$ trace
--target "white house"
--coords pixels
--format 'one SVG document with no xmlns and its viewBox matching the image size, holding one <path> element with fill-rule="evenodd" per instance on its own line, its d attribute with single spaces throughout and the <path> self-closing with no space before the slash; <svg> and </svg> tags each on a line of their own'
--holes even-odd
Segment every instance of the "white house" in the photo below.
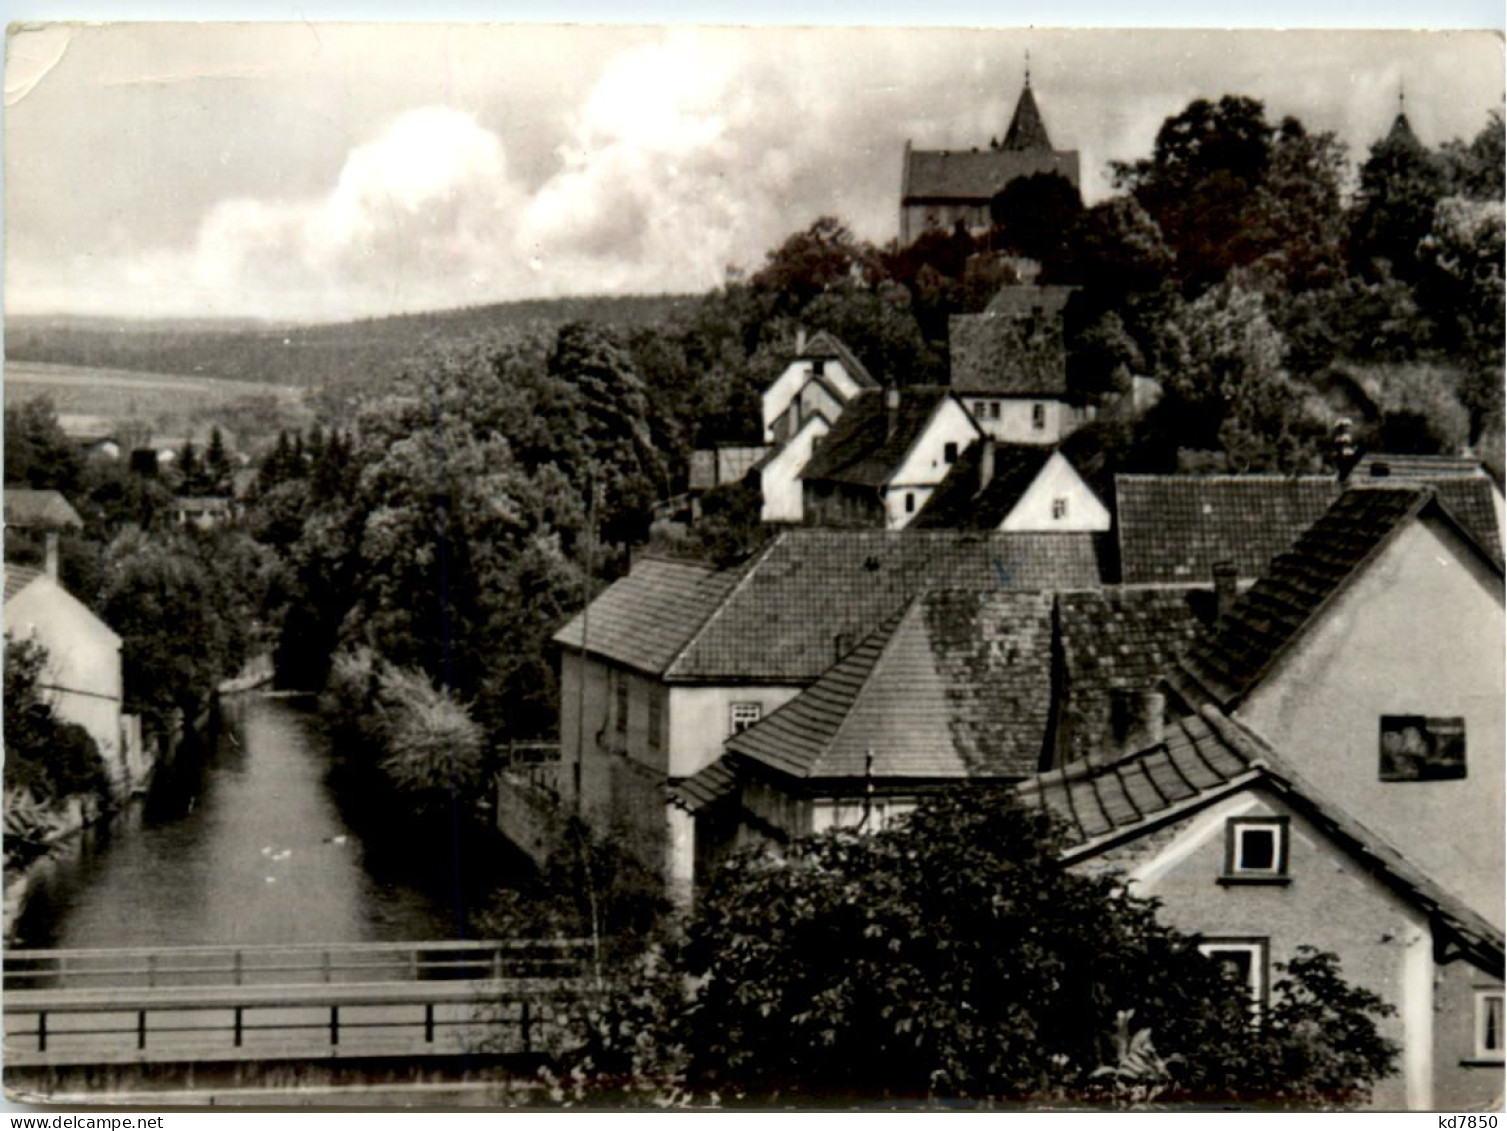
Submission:
<svg viewBox="0 0 1507 1131">
<path fill-rule="evenodd" d="M 1112 526 L 1112 515 L 1062 450 L 1031 445 L 1003 445 L 988 437 L 966 449 L 915 519 L 916 528 L 992 529 L 1003 531 L 1037 531 L 1108 532 Z"/>
<path fill-rule="evenodd" d="M 806 341 L 803 331 L 798 337 L 795 355 L 785 369 L 762 394 L 762 413 L 765 442 L 772 444 L 782 444 L 797 434 L 806 420 L 818 412 L 833 423 L 850 400 L 862 390 L 878 388 L 878 383 L 845 345 L 830 333 L 819 331 Z"/>
</svg>

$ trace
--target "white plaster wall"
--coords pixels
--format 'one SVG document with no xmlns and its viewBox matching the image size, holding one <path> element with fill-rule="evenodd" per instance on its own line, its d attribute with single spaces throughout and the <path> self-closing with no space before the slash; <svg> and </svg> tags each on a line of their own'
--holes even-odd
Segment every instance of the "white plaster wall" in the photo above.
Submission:
<svg viewBox="0 0 1507 1131">
<path fill-rule="evenodd" d="M 953 466 L 945 458 L 946 444 L 953 443 L 959 455 L 982 434 L 972 417 L 954 397 L 946 397 L 938 404 L 926 426 L 884 489 L 888 529 L 903 529 L 924 506 L 932 491 Z M 914 494 L 914 510 L 907 511 L 905 505 L 906 492 Z"/>
<path fill-rule="evenodd" d="M 673 777 L 687 777 L 699 771 L 722 755 L 722 744 L 731 736 L 731 707 L 733 703 L 760 703 L 763 718 L 799 693 L 800 687 L 772 685 L 687 687 L 678 685 L 670 687 L 668 717 L 670 740 L 668 774 Z"/>
<path fill-rule="evenodd" d="M 787 411 L 792 401 L 801 394 L 813 376 L 813 365 L 811 359 L 796 359 L 790 363 L 762 395 L 762 415 L 764 427 L 765 443 L 775 443 L 774 424 Z M 825 359 L 824 376 L 849 400 L 858 390 L 857 382 L 836 359 Z M 821 399 L 831 400 L 830 395 L 822 391 Z"/>
<path fill-rule="evenodd" d="M 816 440 L 830 431 L 830 424 L 819 415 L 808 419 L 798 432 L 759 472 L 762 498 L 761 520 L 765 522 L 800 522 L 803 518 L 803 485 L 799 477 L 811 457 Z"/>
<path fill-rule="evenodd" d="M 123 692 L 119 636 L 53 579 L 43 574 L 4 605 L 5 630 L 16 642 L 34 638 L 49 654 L 40 680 L 47 685 L 45 693 L 58 717 L 83 727 L 94 739 L 115 782 L 126 776 L 121 747 L 121 712 Z"/>
<path fill-rule="evenodd" d="M 1101 532 L 1110 530 L 1112 516 L 1068 460 L 1059 453 L 1054 453 L 1012 511 L 999 527 L 1004 531 L 1055 532 Z M 1067 514 L 1061 519 L 1053 518 L 1053 501 L 1059 498 L 1067 499 Z"/>
<path fill-rule="evenodd" d="M 1503 600 L 1499 582 L 1443 523 L 1413 522 L 1323 614 L 1318 624 L 1280 661 L 1236 713 L 1272 743 L 1311 783 L 1401 850 L 1411 861 L 1498 926 L 1503 924 L 1504 828 L 1504 663 Z M 1466 778 L 1448 781 L 1383 782 L 1379 778 L 1379 724 L 1381 715 L 1463 716 L 1466 726 Z"/>
<path fill-rule="evenodd" d="M 1069 426 L 1070 408 L 1060 401 L 1048 398 L 989 397 L 969 394 L 963 399 L 983 432 L 1002 442 L 1021 444 L 1054 444 L 1073 429 Z M 1000 417 L 996 420 L 976 407 L 983 402 L 1000 404 Z M 1033 407 L 1039 404 L 1045 407 L 1044 427 L 1036 428 L 1033 424 Z"/>
</svg>

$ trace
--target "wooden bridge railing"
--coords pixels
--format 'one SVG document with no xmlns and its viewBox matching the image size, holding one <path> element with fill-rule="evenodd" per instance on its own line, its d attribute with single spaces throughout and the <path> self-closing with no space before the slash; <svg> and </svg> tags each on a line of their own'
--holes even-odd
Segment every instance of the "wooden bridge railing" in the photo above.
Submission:
<svg viewBox="0 0 1507 1131">
<path fill-rule="evenodd" d="M 104 950 L 8 950 L 4 952 L 4 986 L 6 991 L 38 989 L 139 988 L 190 986 L 297 985 L 478 979 L 498 980 L 575 978 L 581 974 L 592 950 L 584 940 L 509 940 L 381 943 L 119 948 Z"/>
</svg>

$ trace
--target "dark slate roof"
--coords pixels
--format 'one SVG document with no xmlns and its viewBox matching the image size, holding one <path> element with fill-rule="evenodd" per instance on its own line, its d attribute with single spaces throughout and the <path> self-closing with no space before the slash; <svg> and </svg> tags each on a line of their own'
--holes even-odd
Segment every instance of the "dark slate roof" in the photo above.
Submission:
<svg viewBox="0 0 1507 1131">
<path fill-rule="evenodd" d="M 1079 185 L 1079 156 L 1077 151 L 1009 151 L 1000 149 L 936 151 L 909 149 L 907 153 L 902 185 L 902 203 L 959 202 L 987 205 L 996 193 L 1015 179 L 1040 173 L 1059 173 L 1075 186 Z"/>
<path fill-rule="evenodd" d="M 1081 288 L 1069 285 L 1046 285 L 1016 284 L 1002 287 L 991 300 L 983 313 L 996 315 L 1029 316 L 1034 314 L 1054 319 L 1061 315 L 1071 296 Z"/>
<path fill-rule="evenodd" d="M 1264 576 L 1238 599 L 1219 623 L 1201 635 L 1184 658 L 1182 670 L 1225 707 L 1237 701 L 1268 671 L 1274 661 L 1297 639 L 1329 600 L 1347 585 L 1402 527 L 1429 508 L 1451 519 L 1428 486 L 1360 487 L 1345 492 L 1295 543 L 1291 550 L 1278 556 Z"/>
<path fill-rule="evenodd" d="M 670 782 L 666 787 L 668 799 L 689 812 L 694 813 L 734 793 L 740 785 L 739 775 L 726 757 L 722 757 L 689 777 Z"/>
<path fill-rule="evenodd" d="M 1285 550 L 1331 505 L 1340 488 L 1332 477 L 1256 475 L 1222 476 L 1120 475 L 1115 476 L 1118 538 L 1123 582 L 1130 584 L 1211 582 L 1214 564 L 1233 561 L 1240 577 L 1249 579 L 1264 575 L 1272 559 Z"/>
<path fill-rule="evenodd" d="M 61 493 L 55 490 L 38 490 L 23 488 L 5 488 L 4 493 L 4 520 L 6 524 L 21 527 L 65 527 L 82 528 L 83 522 L 78 513 Z"/>
<path fill-rule="evenodd" d="M 969 446 L 954 464 L 910 524 L 911 529 L 963 529 L 996 530 L 1016 506 L 1049 460 L 1055 449 L 1046 446 L 995 444 L 995 472 L 987 487 L 979 489 L 983 452 L 987 441 L 979 441 Z"/>
<path fill-rule="evenodd" d="M 1017 787 L 1021 801 L 1053 812 L 1065 823 L 1072 845 L 1066 859 L 1079 860 L 1153 830 L 1234 791 L 1255 786 L 1269 787 L 1309 818 L 1384 883 L 1420 907 L 1463 943 L 1471 957 L 1487 969 L 1500 972 L 1504 956 L 1504 935 L 1462 901 L 1436 884 L 1386 841 L 1310 785 L 1253 731 L 1209 705 L 1197 713 L 1174 720 L 1163 742 L 1109 762 L 1084 761 L 1037 775 Z"/>
<path fill-rule="evenodd" d="M 1042 765 L 1051 712 L 1052 597 L 1049 593 L 938 591 L 924 593 L 800 695 L 727 743 L 727 751 L 786 775 L 806 779 L 924 779 L 1018 778 L 1033 773 Z"/>
<path fill-rule="evenodd" d="M 1158 587 L 1146 588 L 1109 587 L 1058 593 L 1057 603 L 1058 629 L 1063 672 L 1060 690 L 1060 744 L 1071 759 L 1104 747 L 1113 734 L 1113 704 L 1116 694 L 1152 691 L 1213 615 L 1213 592 L 1207 588 Z"/>
<path fill-rule="evenodd" d="M 952 315 L 949 320 L 950 381 L 953 389 L 961 394 L 982 393 L 998 395 L 1063 397 L 1067 392 L 1066 349 L 1061 319 L 1054 317 L 1035 317 L 985 313 L 974 315 Z"/>
<path fill-rule="evenodd" d="M 636 562 L 628 576 L 618 580 L 591 602 L 588 613 L 579 614 L 554 636 L 555 643 L 580 650 L 585 630 L 590 634 L 588 650 L 652 675 L 661 674 L 734 586 L 739 576 L 738 570 L 719 570 L 695 563 L 649 558 Z"/>
<path fill-rule="evenodd" d="M 886 390 L 866 390 L 856 395 L 814 453 L 801 474 L 803 480 L 826 480 L 873 487 L 881 487 L 898 468 L 925 430 L 936 411 L 951 394 L 947 388 L 932 386 L 911 386 L 898 389 L 900 402 L 893 431 L 889 428 L 889 413 L 885 406 Z"/>
<path fill-rule="evenodd" d="M 981 533 L 946 531 L 841 531 L 799 528 L 782 532 L 749 563 L 735 571 L 736 580 L 664 673 L 666 679 L 693 682 L 737 681 L 804 684 L 812 682 L 923 589 L 958 588 L 981 592 L 1093 587 L 1102 581 L 1099 541 L 1091 534 Z"/>
<path fill-rule="evenodd" d="M 1050 140 L 1028 80 L 1023 88 L 1002 145 L 1005 151 L 1048 152 L 1052 149 Z"/>
<path fill-rule="evenodd" d="M 1406 479 L 1432 482 L 1442 477 L 1485 477 L 1480 461 L 1470 457 L 1381 453 L 1367 453 L 1359 459 L 1349 476 L 1350 482 L 1357 486 L 1361 480 L 1384 479 Z"/>
<path fill-rule="evenodd" d="M 4 594 L 4 600 L 8 602 L 35 581 L 43 576 L 43 571 L 34 568 L 14 565 L 7 563 L 4 568 L 5 579 Z"/>
<path fill-rule="evenodd" d="M 797 356 L 801 359 L 835 359 L 841 362 L 844 369 L 861 387 L 878 388 L 880 384 L 845 344 L 833 334 L 823 330 L 811 336 Z"/>
</svg>

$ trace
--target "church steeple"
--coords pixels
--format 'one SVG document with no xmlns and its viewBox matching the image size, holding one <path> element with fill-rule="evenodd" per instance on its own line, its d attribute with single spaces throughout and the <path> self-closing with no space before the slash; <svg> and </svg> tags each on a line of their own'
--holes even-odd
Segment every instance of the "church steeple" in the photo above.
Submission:
<svg viewBox="0 0 1507 1131">
<path fill-rule="evenodd" d="M 1403 85 L 1399 81 L 1398 100 L 1398 113 L 1393 123 L 1388 136 L 1389 140 L 1402 140 L 1416 143 L 1417 140 L 1405 112 L 1405 91 Z"/>
<path fill-rule="evenodd" d="M 1008 151 L 1034 151 L 1051 152 L 1052 146 L 1045 126 L 1036 103 L 1030 82 L 1029 55 L 1027 55 L 1025 82 L 1001 148 Z"/>
</svg>

